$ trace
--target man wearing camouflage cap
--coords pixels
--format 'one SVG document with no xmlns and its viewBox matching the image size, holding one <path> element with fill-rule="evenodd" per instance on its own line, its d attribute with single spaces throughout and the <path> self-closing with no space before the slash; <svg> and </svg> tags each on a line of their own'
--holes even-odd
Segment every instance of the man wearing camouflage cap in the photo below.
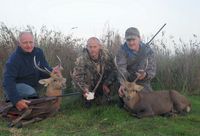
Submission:
<svg viewBox="0 0 200 136">
<path fill-rule="evenodd" d="M 104 47 L 103 46 L 99 39 L 95 37 L 92 37 L 88 39 L 87 43 L 86 48 L 84 48 L 80 57 L 78 57 L 75 63 L 75 66 L 71 75 L 77 87 L 82 90 L 83 95 L 85 104 L 86 109 L 87 108 L 91 107 L 91 103 L 93 98 L 90 98 L 90 94 L 94 94 L 94 97 L 97 98 L 99 104 L 102 103 L 101 100 L 104 96 L 109 97 L 110 91 L 110 87 L 116 79 L 115 67 L 114 64 L 112 55 L 108 52 L 108 50 Z"/>
<path fill-rule="evenodd" d="M 143 86 L 144 87 L 143 91 L 152 91 L 152 89 L 150 85 L 150 82 L 154 77 L 156 73 L 156 64 L 154 52 L 152 50 L 149 45 L 147 45 L 141 41 L 140 33 L 139 32 L 137 28 L 131 27 L 126 30 L 125 35 L 126 42 L 122 45 L 118 52 L 116 56 L 116 62 L 120 71 L 121 71 L 128 81 L 131 82 L 138 76 L 139 76 L 139 80 L 136 83 Z M 119 89 L 118 92 L 120 97 L 124 96 L 124 91 L 125 87 L 121 84 Z M 119 77 L 120 81 L 123 78 Z"/>
</svg>

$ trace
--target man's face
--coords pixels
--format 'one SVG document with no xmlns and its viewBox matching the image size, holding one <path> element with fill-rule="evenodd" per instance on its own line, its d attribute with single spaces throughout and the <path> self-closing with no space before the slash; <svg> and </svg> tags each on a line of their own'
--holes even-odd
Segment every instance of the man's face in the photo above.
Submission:
<svg viewBox="0 0 200 136">
<path fill-rule="evenodd" d="M 93 41 L 89 43 L 88 42 L 87 49 L 91 58 L 96 59 L 98 59 L 99 54 L 101 49 L 101 45 L 97 42 Z"/>
<path fill-rule="evenodd" d="M 20 45 L 19 46 L 26 52 L 32 53 L 31 52 L 33 51 L 34 47 L 34 41 L 33 36 L 29 33 L 25 33 L 23 34 L 22 34 L 19 40 Z"/>
<path fill-rule="evenodd" d="M 140 38 L 136 36 L 137 37 L 132 38 L 134 39 L 129 39 L 128 38 L 127 43 L 129 47 L 129 48 L 137 52 L 138 51 L 139 51 Z"/>
</svg>

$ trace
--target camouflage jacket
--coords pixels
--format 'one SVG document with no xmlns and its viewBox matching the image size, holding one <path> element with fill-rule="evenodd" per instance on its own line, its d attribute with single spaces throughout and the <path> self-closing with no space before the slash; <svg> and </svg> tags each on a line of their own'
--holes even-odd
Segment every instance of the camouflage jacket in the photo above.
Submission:
<svg viewBox="0 0 200 136">
<path fill-rule="evenodd" d="M 91 59 L 87 50 L 88 49 L 84 49 L 81 56 L 77 58 L 76 63 L 75 61 L 75 66 L 72 73 L 73 79 L 76 85 L 77 85 L 83 89 L 87 87 L 90 91 L 94 89 L 97 83 L 100 79 L 102 72 L 103 74 L 101 84 L 111 85 L 116 79 L 116 73 L 115 66 L 114 64 L 112 55 L 107 51 L 109 50 L 103 49 L 101 50 L 99 59 L 96 61 L 95 61 Z"/>
<path fill-rule="evenodd" d="M 145 72 L 147 73 L 146 78 L 141 81 L 137 81 L 141 83 L 149 82 L 155 76 L 156 72 L 156 64 L 154 52 L 152 50 L 149 46 L 141 42 L 139 52 L 135 52 L 128 47 L 127 43 L 123 44 L 119 50 L 116 56 L 116 61 L 119 69 L 129 81 L 133 81 L 136 77 L 136 72 L 141 69 L 146 71 Z M 122 79 L 120 75 L 119 78 L 120 81 Z"/>
</svg>

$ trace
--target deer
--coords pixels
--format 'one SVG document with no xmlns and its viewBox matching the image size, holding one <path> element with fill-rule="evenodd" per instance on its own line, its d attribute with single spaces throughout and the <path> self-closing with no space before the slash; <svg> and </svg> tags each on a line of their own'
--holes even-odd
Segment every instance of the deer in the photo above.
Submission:
<svg viewBox="0 0 200 136">
<path fill-rule="evenodd" d="M 7 103 L 3 102 L 0 103 L 0 113 L 2 117 L 7 119 L 10 123 L 9 122 L 9 127 L 18 127 L 18 128 L 22 127 L 31 123 L 37 122 L 52 116 L 56 114 L 59 111 L 61 103 L 62 89 L 66 88 L 66 79 L 62 77 L 61 73 L 60 75 L 54 73 L 50 71 L 46 68 L 40 68 L 38 64 L 36 62 L 36 58 L 34 55 L 34 64 L 35 68 L 42 72 L 49 74 L 51 76 L 48 78 L 39 80 L 39 83 L 47 87 L 45 97 L 43 97 L 35 99 L 30 99 L 29 101 L 31 102 L 28 107 L 28 108 L 22 111 L 18 111 L 15 106 L 13 106 L 11 102 Z M 59 57 L 57 56 L 58 59 L 60 63 L 58 66 L 59 69 L 62 70 L 61 61 Z"/>
<path fill-rule="evenodd" d="M 191 111 L 191 104 L 187 98 L 179 93 L 178 91 L 174 90 L 168 90 L 148 91 L 142 91 L 144 87 L 135 83 L 139 80 L 139 76 L 137 76 L 135 80 L 133 82 L 129 82 L 124 75 L 119 69 L 116 61 L 116 57 L 115 56 L 114 62 L 117 69 L 122 78 L 121 84 L 125 87 L 124 95 L 122 98 L 124 102 L 124 108 L 128 111 L 134 116 L 138 118 L 149 117 L 155 116 L 158 115 L 170 116 L 174 116 L 178 114 L 184 115 L 189 112 Z M 148 58 L 147 61 L 146 68 L 148 65 Z"/>
<path fill-rule="evenodd" d="M 42 72 L 46 73 L 50 75 L 50 78 L 46 79 L 43 79 L 39 80 L 39 82 L 40 84 L 45 86 L 46 87 L 47 87 L 45 96 L 50 97 L 54 96 L 58 97 L 58 99 L 56 103 L 54 105 L 57 111 L 60 109 L 60 106 L 62 98 L 57 96 L 61 96 L 62 94 L 62 89 L 66 88 L 66 79 L 61 76 L 63 75 L 59 75 L 55 74 L 47 69 L 47 68 L 42 69 L 38 66 L 36 62 L 36 58 L 34 56 L 34 64 L 37 69 Z M 60 71 L 63 70 L 61 59 L 57 56 L 58 61 L 59 59 L 60 65 L 59 63 L 58 68 Z"/>
</svg>

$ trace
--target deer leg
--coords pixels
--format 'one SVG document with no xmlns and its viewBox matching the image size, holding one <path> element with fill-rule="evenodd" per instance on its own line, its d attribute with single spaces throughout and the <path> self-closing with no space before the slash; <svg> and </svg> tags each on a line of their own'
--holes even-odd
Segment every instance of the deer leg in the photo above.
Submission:
<svg viewBox="0 0 200 136">
<path fill-rule="evenodd" d="M 22 128 L 22 127 L 27 125 L 30 124 L 43 120 L 43 118 L 39 118 L 38 117 L 31 119 L 31 120 L 18 123 L 16 125 L 17 128 Z"/>
<path fill-rule="evenodd" d="M 161 116 L 166 117 L 174 117 L 176 114 L 173 112 L 166 112 L 168 113 L 161 114 Z"/>
<path fill-rule="evenodd" d="M 9 127 L 13 127 L 14 126 L 18 123 L 24 118 L 31 114 L 32 110 L 33 109 L 26 109 L 26 111 L 19 117 L 12 121 L 9 125 Z"/>
<path fill-rule="evenodd" d="M 142 108 L 142 112 L 137 113 L 136 115 L 138 118 L 147 117 L 151 117 L 155 115 L 155 114 L 150 106 L 149 108 L 143 109 Z"/>
</svg>

